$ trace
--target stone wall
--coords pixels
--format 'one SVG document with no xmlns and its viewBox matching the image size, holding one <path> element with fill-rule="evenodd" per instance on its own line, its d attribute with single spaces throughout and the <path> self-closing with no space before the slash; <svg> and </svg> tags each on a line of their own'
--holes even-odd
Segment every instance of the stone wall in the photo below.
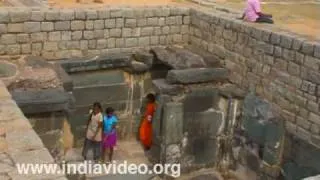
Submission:
<svg viewBox="0 0 320 180">
<path fill-rule="evenodd" d="M 244 23 L 240 20 L 225 15 L 209 13 L 195 10 L 191 10 L 190 43 L 195 46 L 199 46 L 223 59 L 224 64 L 231 72 L 231 81 L 246 90 L 255 90 L 257 94 L 273 104 L 286 121 L 286 128 L 288 132 L 319 147 L 320 131 L 320 113 L 319 108 L 320 86 L 320 43 L 311 41 L 291 33 L 277 31 L 274 26 Z"/>
<path fill-rule="evenodd" d="M 5 180 L 10 179 L 43 179 L 45 178 L 62 180 L 67 179 L 62 175 L 49 175 L 45 174 L 33 175 L 30 173 L 27 175 L 19 174 L 16 168 L 16 163 L 54 163 L 54 159 L 46 148 L 37 134 L 33 129 L 29 122 L 18 107 L 14 100 L 12 100 L 11 96 L 2 81 L 0 81 L 0 149 L 0 178 Z"/>
<path fill-rule="evenodd" d="M 188 8 L 178 7 L 149 7 L 127 8 L 106 7 L 99 9 L 44 9 L 38 10 L 23 8 L 16 9 L 12 8 L 0 10 L 0 33 L 1 37 L 0 50 L 0 55 L 17 55 L 26 54 L 39 55 L 49 59 L 58 59 L 102 54 L 106 53 L 127 52 L 139 48 L 162 45 L 173 44 L 179 44 L 188 42 L 188 33 L 190 18 Z"/>
</svg>

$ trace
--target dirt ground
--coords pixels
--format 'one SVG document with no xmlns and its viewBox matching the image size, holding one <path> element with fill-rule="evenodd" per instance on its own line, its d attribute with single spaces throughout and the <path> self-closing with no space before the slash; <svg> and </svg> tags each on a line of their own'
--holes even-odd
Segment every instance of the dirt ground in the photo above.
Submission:
<svg viewBox="0 0 320 180">
<path fill-rule="evenodd" d="M 286 0 L 281 2 L 274 0 L 264 0 L 262 3 L 262 11 L 273 14 L 274 19 L 276 25 L 284 29 L 288 29 L 290 31 L 308 36 L 311 40 L 320 39 L 320 3 L 313 0 L 309 1 L 301 0 Z M 199 6 L 187 0 L 121 0 L 78 0 L 81 3 L 77 3 L 76 0 L 49 0 L 49 4 L 53 7 L 65 8 L 72 7 L 96 7 L 109 5 L 113 6 L 126 5 L 130 6 L 159 5 L 163 5 L 176 4 L 186 6 Z M 245 0 L 209 0 L 215 2 L 219 5 L 240 10 L 244 9 L 245 5 Z"/>
</svg>

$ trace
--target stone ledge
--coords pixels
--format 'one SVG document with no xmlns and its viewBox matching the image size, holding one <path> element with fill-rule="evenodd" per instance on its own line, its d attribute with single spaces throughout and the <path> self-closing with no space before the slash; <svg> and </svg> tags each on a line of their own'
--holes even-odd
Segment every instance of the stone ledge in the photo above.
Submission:
<svg viewBox="0 0 320 180">
<path fill-rule="evenodd" d="M 165 94 L 173 95 L 177 95 L 181 92 L 183 91 L 183 87 L 182 87 L 178 85 L 174 85 L 167 83 L 168 82 L 164 79 L 157 79 L 152 81 L 153 87 L 156 93 Z"/>
<path fill-rule="evenodd" d="M 224 81 L 228 80 L 229 73 L 227 69 L 221 68 L 191 68 L 193 69 L 177 70 L 171 70 L 168 72 L 166 80 L 171 84 L 183 84 L 200 83 L 218 81 Z"/>
<path fill-rule="evenodd" d="M 113 69 L 118 68 L 129 67 L 130 65 L 130 56 L 126 54 L 112 54 L 110 55 L 103 55 L 92 57 L 87 57 L 72 59 L 61 60 L 58 62 L 64 70 L 68 73 L 72 73 L 77 72 L 94 70 L 107 69 Z"/>
<path fill-rule="evenodd" d="M 17 102 L 18 105 L 25 114 L 40 113 L 44 112 L 63 111 L 67 111 L 72 100 L 72 98 L 70 94 L 60 89 L 47 89 L 49 90 L 31 91 L 13 91 L 12 94 L 13 99 Z"/>
</svg>

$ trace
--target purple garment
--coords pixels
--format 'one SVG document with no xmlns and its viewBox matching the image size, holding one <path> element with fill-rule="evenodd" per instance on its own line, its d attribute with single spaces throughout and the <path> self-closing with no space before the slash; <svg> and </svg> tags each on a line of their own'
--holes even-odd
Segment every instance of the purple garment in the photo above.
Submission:
<svg viewBox="0 0 320 180">
<path fill-rule="evenodd" d="M 117 139 L 116 131 L 114 130 L 110 133 L 104 133 L 103 135 L 102 146 L 104 149 L 114 147 L 116 145 Z"/>
<path fill-rule="evenodd" d="M 251 22 L 255 22 L 259 16 L 258 13 L 261 12 L 260 0 L 247 0 L 247 2 L 245 12 L 245 18 L 246 20 Z"/>
</svg>

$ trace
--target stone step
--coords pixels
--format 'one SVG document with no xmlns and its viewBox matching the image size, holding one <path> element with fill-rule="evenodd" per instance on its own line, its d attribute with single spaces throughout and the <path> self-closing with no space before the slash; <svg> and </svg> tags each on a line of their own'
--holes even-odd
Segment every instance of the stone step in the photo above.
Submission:
<svg viewBox="0 0 320 180">
<path fill-rule="evenodd" d="M 182 84 L 201 83 L 219 81 L 219 82 L 228 80 L 229 74 L 228 70 L 223 68 L 191 68 L 193 69 L 177 70 L 170 70 L 167 75 L 166 79 L 168 83 L 173 84 Z"/>
<path fill-rule="evenodd" d="M 179 47 L 173 46 L 171 47 L 165 47 L 167 48 L 160 47 L 156 47 L 151 49 L 150 52 L 152 52 L 157 60 L 170 67 L 174 69 L 182 69 L 195 68 L 206 67 L 206 63 L 204 61 L 202 57 L 186 49 Z"/>
</svg>

